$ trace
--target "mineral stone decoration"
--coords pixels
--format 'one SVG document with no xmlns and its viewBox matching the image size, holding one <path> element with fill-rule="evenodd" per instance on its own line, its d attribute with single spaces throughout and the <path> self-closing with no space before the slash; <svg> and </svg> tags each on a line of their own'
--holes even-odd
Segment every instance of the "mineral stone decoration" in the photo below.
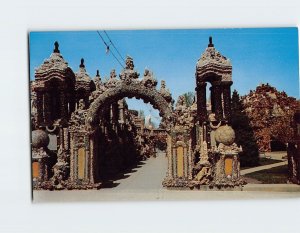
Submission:
<svg viewBox="0 0 300 233">
<path fill-rule="evenodd" d="M 106 177 L 124 170 L 124 164 L 130 164 L 136 161 L 155 156 L 155 142 L 165 142 L 168 165 L 166 176 L 162 183 L 165 188 L 216 189 L 241 187 L 244 183 L 240 176 L 239 158 L 238 153 L 243 150 L 234 143 L 235 133 L 230 126 L 232 69 L 231 61 L 216 50 L 210 37 L 208 46 L 198 61 L 196 67 L 196 97 L 189 107 L 184 95 L 180 95 L 174 109 L 174 101 L 165 81 L 161 80 L 159 89 L 153 72 L 146 68 L 142 77 L 135 69 L 133 57 L 127 56 L 125 67 L 119 75 L 112 69 L 106 82 L 102 80 L 98 69 L 95 78 L 91 79 L 86 69 L 83 57 L 80 61 L 79 69 L 75 74 L 61 54 L 58 42 L 55 42 L 53 53 L 36 69 L 35 80 L 31 82 L 31 123 L 33 128 L 32 137 L 32 151 L 33 189 L 40 189 L 58 190 L 67 189 L 98 189 L 103 187 Z M 160 128 L 156 129 L 144 123 L 145 119 L 139 116 L 137 112 L 129 109 L 125 101 L 125 97 L 141 99 L 146 103 L 150 103 L 159 113 L 162 118 Z M 212 84 L 211 92 L 212 100 L 211 110 L 207 110 L 206 89 L 207 82 Z M 47 132 L 56 138 L 56 146 L 48 146 L 49 140 Z"/>
<path fill-rule="evenodd" d="M 225 125 L 224 126 L 220 126 L 216 131 L 215 134 L 215 138 L 218 143 L 222 143 L 228 146 L 229 145 L 233 144 L 233 143 L 235 139 L 235 133 L 231 126 Z"/>
</svg>

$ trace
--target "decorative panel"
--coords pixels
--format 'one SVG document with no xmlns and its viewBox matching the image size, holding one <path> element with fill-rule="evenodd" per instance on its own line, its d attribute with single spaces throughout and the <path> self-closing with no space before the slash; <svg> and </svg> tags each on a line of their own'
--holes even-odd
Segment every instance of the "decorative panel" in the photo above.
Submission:
<svg viewBox="0 0 300 233">
<path fill-rule="evenodd" d="M 231 158 L 225 158 L 225 173 L 227 177 L 229 175 L 232 176 L 233 168 L 233 159 Z"/>
<path fill-rule="evenodd" d="M 85 161 L 85 147 L 84 149 L 83 147 L 78 149 L 78 179 L 84 179 L 85 177 L 85 164 L 86 166 Z"/>
<path fill-rule="evenodd" d="M 38 170 L 40 169 L 39 162 L 33 162 L 32 165 L 32 172 L 33 178 L 38 178 L 39 176 L 40 171 Z"/>
<path fill-rule="evenodd" d="M 183 173 L 184 169 L 184 150 L 182 146 L 178 146 L 177 149 L 177 176 L 179 177 L 183 177 L 184 171 Z"/>
</svg>

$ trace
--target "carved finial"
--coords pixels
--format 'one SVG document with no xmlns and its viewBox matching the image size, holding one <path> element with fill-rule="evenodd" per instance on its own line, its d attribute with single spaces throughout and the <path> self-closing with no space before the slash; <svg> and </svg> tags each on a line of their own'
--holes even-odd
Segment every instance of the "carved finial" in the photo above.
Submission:
<svg viewBox="0 0 300 233">
<path fill-rule="evenodd" d="M 214 47 L 214 44 L 212 42 L 212 36 L 209 37 L 209 42 L 208 47 Z"/>
<path fill-rule="evenodd" d="M 116 72 L 115 68 L 114 70 L 113 68 L 110 73 L 110 78 L 112 79 L 117 77 Z"/>
<path fill-rule="evenodd" d="M 56 53 L 60 53 L 59 46 L 59 44 L 56 40 L 54 44 L 54 48 L 53 52 Z"/>
<path fill-rule="evenodd" d="M 85 68 L 84 61 L 83 57 L 82 59 L 81 57 L 81 63 L 79 67 L 81 68 Z"/>
<path fill-rule="evenodd" d="M 133 70 L 134 68 L 133 58 L 128 55 L 127 55 L 125 63 L 126 63 L 126 69 Z"/>
<path fill-rule="evenodd" d="M 96 76 L 99 77 L 100 77 L 99 70 L 97 70 Z"/>
</svg>

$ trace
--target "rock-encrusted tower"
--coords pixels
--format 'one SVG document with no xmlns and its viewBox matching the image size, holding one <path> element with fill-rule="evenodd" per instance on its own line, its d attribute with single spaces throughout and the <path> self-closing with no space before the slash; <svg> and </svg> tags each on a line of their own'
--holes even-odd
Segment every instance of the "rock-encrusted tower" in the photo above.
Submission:
<svg viewBox="0 0 300 233">
<path fill-rule="evenodd" d="M 231 117 L 231 99 L 232 71 L 231 61 L 216 50 L 212 41 L 212 37 L 210 37 L 208 46 L 198 61 L 196 67 L 196 75 L 197 114 L 195 127 L 196 135 L 193 139 L 194 151 L 194 156 L 193 181 L 190 183 L 197 187 L 211 187 L 221 188 L 241 186 L 244 183 L 240 177 L 240 170 L 239 153 L 243 150 L 234 143 L 235 137 L 235 133 L 230 125 Z M 211 110 L 209 113 L 207 106 L 206 89 L 207 83 L 211 84 L 210 90 Z"/>
<path fill-rule="evenodd" d="M 57 123 L 58 119 L 62 122 L 68 120 L 75 107 L 74 93 L 75 91 L 75 75 L 71 69 L 68 64 L 60 53 L 59 46 L 58 42 L 54 42 L 54 49 L 49 59 L 45 60 L 43 64 L 35 70 L 35 80 L 32 86 L 32 91 L 35 92 L 36 98 L 36 104 L 37 112 L 36 121 L 39 126 L 49 127 Z"/>
<path fill-rule="evenodd" d="M 214 45 L 212 42 L 212 37 L 210 37 L 208 46 L 205 51 L 201 56 L 197 63 L 196 68 L 196 82 L 197 104 L 197 114 L 199 122 L 202 123 L 208 120 L 206 93 L 207 82 L 211 83 L 210 93 L 211 99 L 211 103 L 212 113 L 214 113 L 217 120 L 225 120 L 230 121 L 231 109 L 231 92 L 230 88 L 232 84 L 232 66 L 230 60 L 228 59 L 215 49 Z"/>
</svg>

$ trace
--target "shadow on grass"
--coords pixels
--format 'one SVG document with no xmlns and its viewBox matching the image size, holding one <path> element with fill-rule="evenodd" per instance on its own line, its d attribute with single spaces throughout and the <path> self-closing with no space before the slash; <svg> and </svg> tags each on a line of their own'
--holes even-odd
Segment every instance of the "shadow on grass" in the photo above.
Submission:
<svg viewBox="0 0 300 233">
<path fill-rule="evenodd" d="M 260 181 L 263 184 L 283 184 L 287 183 L 288 177 L 288 166 L 286 165 L 282 165 L 284 166 L 280 166 L 265 170 L 255 172 L 247 174 L 243 177 L 246 177 Z"/>
<path fill-rule="evenodd" d="M 272 159 L 266 158 L 260 158 L 259 161 L 259 165 L 257 166 L 251 166 L 241 167 L 241 170 L 243 170 L 255 167 L 268 165 L 278 163 L 283 161 L 281 160 Z"/>
</svg>

